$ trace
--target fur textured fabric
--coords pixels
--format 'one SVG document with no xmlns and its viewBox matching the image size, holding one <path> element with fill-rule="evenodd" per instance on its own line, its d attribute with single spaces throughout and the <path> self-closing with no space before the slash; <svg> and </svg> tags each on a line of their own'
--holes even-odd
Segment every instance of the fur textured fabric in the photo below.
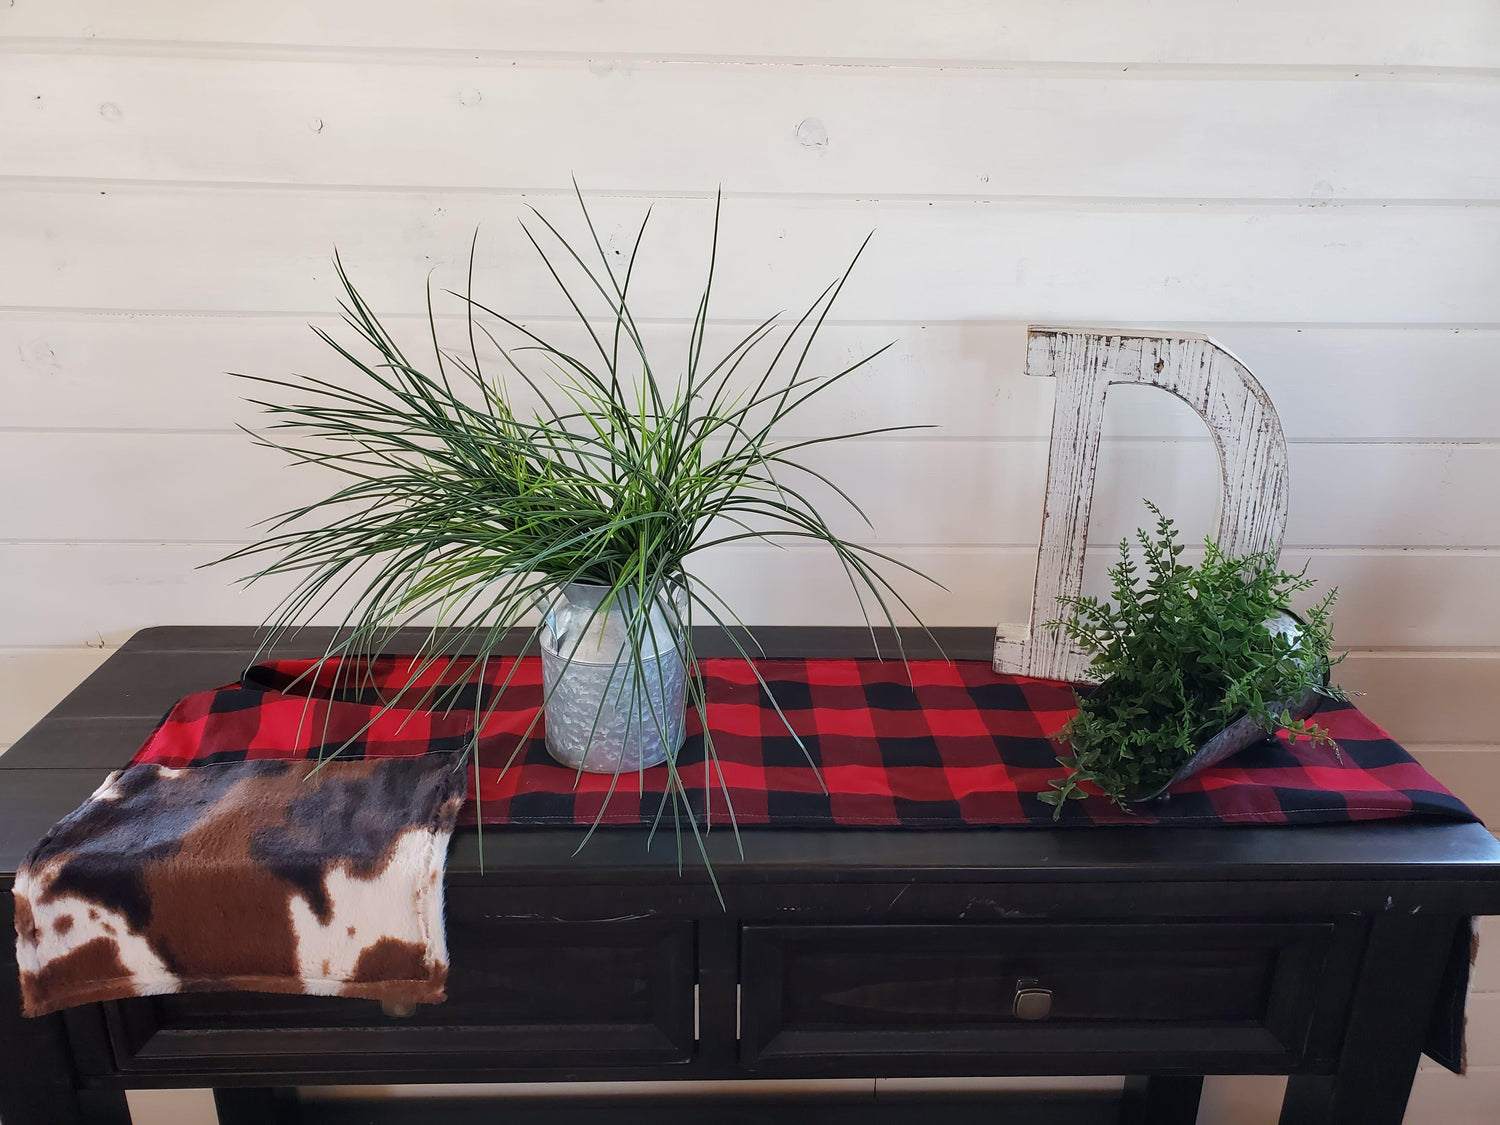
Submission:
<svg viewBox="0 0 1500 1125">
<path fill-rule="evenodd" d="M 418 757 L 324 762 L 252 760 L 177 769 L 145 763 L 116 773 L 37 844 L 16 876 L 14 889 L 18 960 L 25 1013 L 34 1017 L 74 1004 L 174 992 L 235 989 L 364 997 L 403 1003 L 443 1001 L 448 962 L 443 921 L 443 876 L 446 850 L 465 792 L 465 774 L 447 753 Z"/>
</svg>

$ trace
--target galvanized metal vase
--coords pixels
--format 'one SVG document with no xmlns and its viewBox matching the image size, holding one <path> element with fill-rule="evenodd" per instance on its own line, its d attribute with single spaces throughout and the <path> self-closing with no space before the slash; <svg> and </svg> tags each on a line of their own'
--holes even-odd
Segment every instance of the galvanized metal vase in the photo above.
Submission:
<svg viewBox="0 0 1500 1125">
<path fill-rule="evenodd" d="M 631 772 L 661 764 L 682 745 L 685 733 L 686 667 L 669 622 L 681 621 L 685 607 L 678 602 L 652 605 L 639 647 L 633 642 L 627 624 L 636 604 L 632 590 L 617 594 L 614 603 L 604 606 L 609 587 L 575 582 L 562 587 L 543 608 L 543 625 L 539 635 L 543 670 L 545 743 L 554 758 L 573 769 L 608 774 Z"/>
</svg>

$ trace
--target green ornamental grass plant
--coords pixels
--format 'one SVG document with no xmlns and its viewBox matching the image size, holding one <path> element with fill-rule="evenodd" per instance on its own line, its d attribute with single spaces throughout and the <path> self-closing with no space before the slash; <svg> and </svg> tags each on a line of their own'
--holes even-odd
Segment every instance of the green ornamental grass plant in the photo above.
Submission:
<svg viewBox="0 0 1500 1125">
<path fill-rule="evenodd" d="M 706 354 L 721 209 L 716 201 L 703 285 L 683 355 L 651 355 L 630 304 L 630 285 L 651 212 L 643 219 L 623 264 L 608 251 L 579 192 L 586 240 L 571 241 L 535 209 L 521 228 L 573 314 L 586 350 L 572 349 L 473 298 L 473 246 L 466 293 L 449 293 L 463 304 L 465 333 L 460 348 L 441 343 L 429 282 L 427 306 L 432 351 L 420 362 L 396 343 L 336 258 L 344 320 L 358 341 L 347 345 L 321 329 L 314 330 L 355 371 L 353 381 L 250 376 L 267 392 L 255 401 L 274 421 L 261 443 L 344 476 L 343 487 L 277 517 L 262 540 L 226 557 L 260 562 L 248 581 L 288 575 L 296 584 L 272 617 L 267 645 L 346 595 L 355 600 L 325 658 L 372 656 L 388 649 L 400 629 L 426 621 L 418 654 L 424 667 L 449 655 L 475 654 L 475 677 L 499 658 L 503 642 L 536 605 L 570 582 L 607 586 L 604 606 L 621 607 L 636 648 L 631 675 L 640 680 L 652 606 L 663 611 L 690 673 L 696 669 L 692 625 L 740 626 L 731 597 L 689 571 L 689 561 L 704 551 L 747 540 L 821 544 L 837 557 L 864 609 L 871 601 L 886 624 L 909 605 L 882 572 L 884 563 L 918 573 L 877 550 L 844 540 L 821 514 L 810 486 L 824 486 L 863 517 L 854 499 L 804 459 L 806 451 L 828 443 L 915 427 L 900 426 L 796 439 L 781 436 L 799 409 L 868 364 L 880 350 L 832 373 L 814 374 L 809 352 L 860 255 L 789 327 L 778 313 L 755 325 L 716 358 Z M 680 863 L 683 825 L 703 844 L 673 752 L 666 763 Z M 456 696 L 429 693 L 402 706 L 451 707 Z M 688 700 L 702 714 L 707 706 L 699 677 L 689 676 Z M 474 695 L 476 729 L 500 700 Z M 704 736 L 710 776 L 719 779 L 712 740 Z M 507 379 L 533 404 L 516 410 Z M 498 356 L 503 378 L 486 369 L 481 355 Z M 735 644 L 748 661 L 755 652 L 736 637 Z"/>
<path fill-rule="evenodd" d="M 1336 589 L 1303 612 L 1296 636 L 1266 628 L 1270 620 L 1291 612 L 1292 598 L 1316 585 L 1305 574 L 1280 572 L 1274 551 L 1234 558 L 1206 539 L 1203 560 L 1196 566 L 1184 565 L 1173 521 L 1147 502 L 1157 521 L 1154 535 L 1138 529 L 1136 537 L 1145 565 L 1144 574 L 1132 556 L 1129 541 L 1121 541 L 1119 561 L 1110 569 L 1113 603 L 1086 596 L 1067 599 L 1068 617 L 1049 626 L 1066 632 L 1091 658 L 1088 671 L 1098 687 L 1078 694 L 1078 711 L 1057 737 L 1067 748 L 1058 760 L 1071 771 L 1040 799 L 1055 806 L 1059 816 L 1065 800 L 1086 796 L 1080 782 L 1091 782 L 1119 806 L 1162 786 L 1210 739 L 1243 716 L 1250 716 L 1268 735 L 1284 728 L 1292 738 L 1333 745 L 1332 736 L 1313 722 L 1293 717 L 1290 709 L 1310 693 L 1343 700 L 1348 694 L 1330 683 L 1332 635 L 1330 613 Z"/>
</svg>

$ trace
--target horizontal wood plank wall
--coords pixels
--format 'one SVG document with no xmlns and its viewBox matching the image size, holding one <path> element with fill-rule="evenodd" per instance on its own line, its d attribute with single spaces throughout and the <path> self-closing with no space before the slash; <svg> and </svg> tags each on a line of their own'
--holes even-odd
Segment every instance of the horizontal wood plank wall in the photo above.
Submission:
<svg viewBox="0 0 1500 1125">
<path fill-rule="evenodd" d="M 1175 0 L 1016 2 L 557 0 L 118 5 L 99 0 L 15 0 L 0 9 L 0 641 L 0 750 L 133 630 L 153 624 L 254 622 L 274 603 L 275 589 L 235 590 L 235 569 L 197 568 L 248 540 L 253 522 L 319 487 L 235 430 L 256 417 L 227 371 L 349 377 L 306 327 L 334 325 L 333 247 L 400 335 L 420 343 L 425 283 L 460 285 L 470 236 L 479 228 L 478 294 L 544 330 L 577 337 L 528 256 L 515 221 L 535 204 L 576 230 L 568 177 L 582 181 L 613 246 L 654 200 L 654 235 L 635 283 L 653 347 L 681 352 L 716 187 L 726 193 L 721 282 L 710 343 L 725 343 L 755 317 L 811 299 L 872 229 L 876 234 L 814 358 L 841 366 L 893 340 L 883 357 L 797 423 L 800 435 L 918 422 L 935 427 L 831 449 L 820 464 L 851 485 L 877 524 L 873 537 L 949 587 L 904 587 L 936 625 L 1024 618 L 1036 549 L 1053 388 L 1021 374 L 1028 321 L 1206 330 L 1245 360 L 1277 403 L 1291 448 L 1292 503 L 1285 559 L 1341 590 L 1335 623 L 1350 654 L 1340 677 L 1434 772 L 1500 824 L 1500 141 L 1500 9 L 1490 0 L 1284 0 L 1252 5 Z M 1211 524 L 1218 470 L 1198 420 L 1165 397 L 1122 387 L 1112 392 L 1088 565 L 1093 590 L 1146 496 L 1164 503 L 1194 537 Z M 703 561 L 751 621 L 849 622 L 856 610 L 835 569 L 811 552 L 745 547 Z M 1476 1075 L 1462 1082 L 1423 1070 L 1410 1120 L 1489 1121 L 1500 1098 L 1500 971 L 1491 955 L 1471 1025 Z M 1270 1121 L 1277 1083 L 1210 1083 L 1215 1121 Z"/>
<path fill-rule="evenodd" d="M 639 0 L 618 4 L 584 0 L 506 0 L 482 16 L 469 0 L 427 0 L 419 17 L 402 0 L 330 0 L 314 5 L 285 0 L 253 6 L 181 6 L 162 0 L 124 7 L 105 0 L 18 0 L 6 15 L 5 34 L 20 41 L 49 39 L 63 49 L 110 50 L 114 46 L 238 50 L 271 46 L 355 51 L 370 49 L 523 55 L 677 58 L 720 57 L 733 60 L 810 59 L 889 65 L 901 62 L 970 62 L 994 65 L 1071 62 L 1197 65 L 1228 64 L 1307 66 L 1486 68 L 1500 67 L 1497 15 L 1488 0 L 1443 0 L 1416 8 L 1402 0 L 1265 0 L 1257 5 L 1204 4 L 1197 0 L 1139 0 L 1126 10 L 1111 0 L 1076 0 L 1064 11 L 1048 0 L 1018 0 L 998 6 L 963 0 L 929 0 L 917 8 L 896 2 L 774 0 L 718 5 L 710 16 L 698 0 Z"/>
</svg>

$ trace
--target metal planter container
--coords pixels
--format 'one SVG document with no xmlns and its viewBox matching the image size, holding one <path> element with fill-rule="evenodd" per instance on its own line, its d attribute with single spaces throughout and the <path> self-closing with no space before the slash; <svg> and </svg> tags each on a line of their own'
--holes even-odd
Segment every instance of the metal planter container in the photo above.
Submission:
<svg viewBox="0 0 1500 1125">
<path fill-rule="evenodd" d="M 1222 761 L 1243 749 L 1273 736 L 1252 717 L 1245 716 L 1226 727 L 1202 746 L 1167 782 L 1151 792 L 1131 799 L 1132 803 L 1140 804 L 1166 798 L 1173 787 L 1187 778 Z M 1274 707 L 1275 711 L 1288 710 L 1293 719 L 1306 719 L 1316 712 L 1322 700 L 1315 692 L 1307 692 L 1301 700 Z"/>
<path fill-rule="evenodd" d="M 1241 750 L 1273 736 L 1274 732 L 1266 730 L 1252 716 L 1244 716 L 1226 727 L 1199 748 L 1195 754 L 1179 768 L 1167 782 L 1153 790 L 1130 798 L 1131 804 L 1143 804 L 1167 798 L 1172 788 L 1185 779 L 1226 759 Z M 1316 712 L 1322 701 L 1317 692 L 1309 691 L 1301 699 L 1283 701 L 1271 706 L 1274 712 L 1288 711 L 1294 720 L 1306 719 Z M 1295 644 L 1300 633 L 1301 623 L 1295 616 L 1283 614 L 1266 621 L 1267 629 L 1274 634 L 1285 634 Z"/>
<path fill-rule="evenodd" d="M 654 604 L 638 647 L 631 638 L 626 623 L 635 605 L 629 592 L 605 608 L 606 587 L 575 582 L 560 589 L 544 610 L 543 626 L 539 634 L 543 671 L 546 749 L 562 764 L 587 772 L 613 774 L 640 770 L 661 764 L 682 745 L 685 734 L 686 669 L 670 623 L 682 620 L 684 606 Z"/>
</svg>

